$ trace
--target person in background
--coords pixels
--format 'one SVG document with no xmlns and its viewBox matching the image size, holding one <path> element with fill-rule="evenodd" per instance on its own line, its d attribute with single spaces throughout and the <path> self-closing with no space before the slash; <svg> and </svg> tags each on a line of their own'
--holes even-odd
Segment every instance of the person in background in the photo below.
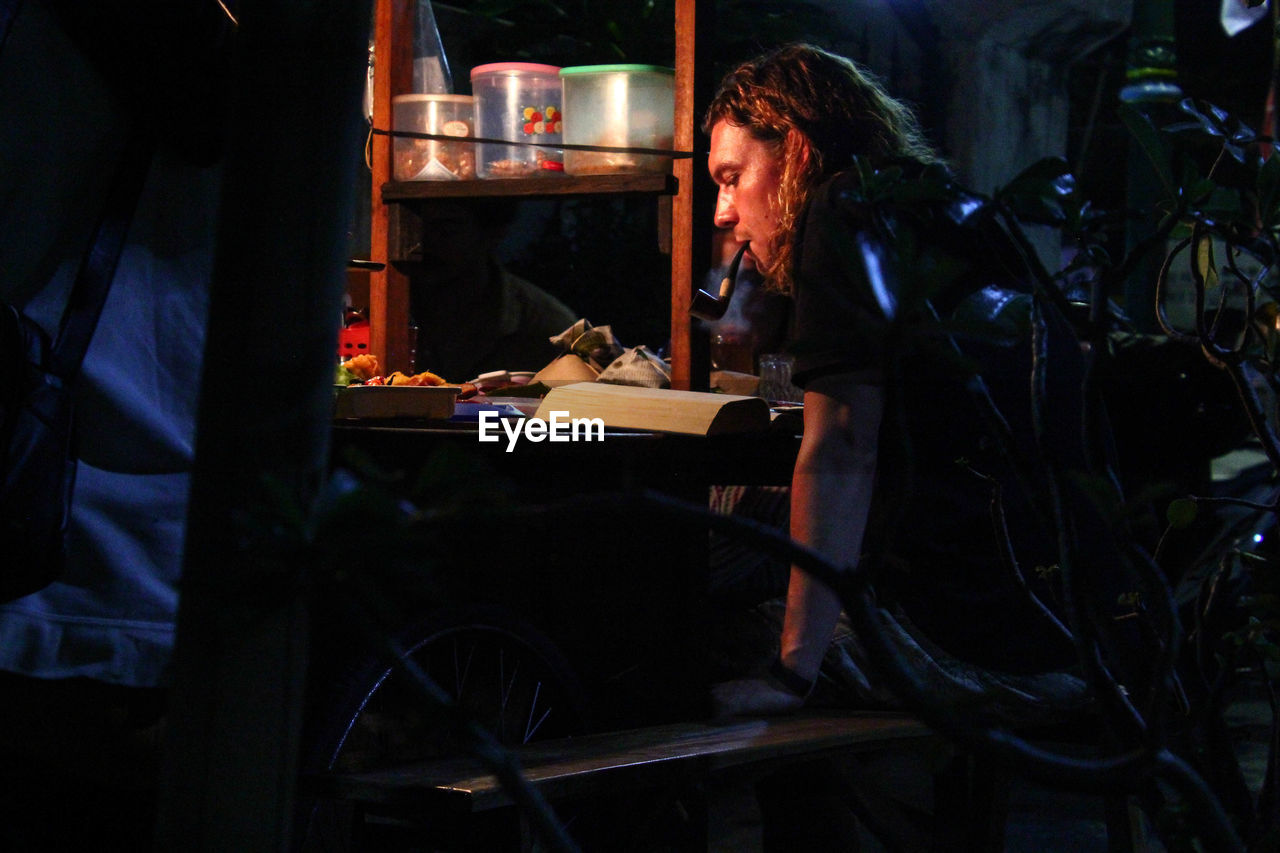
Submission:
<svg viewBox="0 0 1280 853">
<path fill-rule="evenodd" d="M 560 353 L 548 340 L 572 326 L 578 317 L 556 297 L 503 267 L 494 253 L 518 211 L 512 200 L 477 200 L 437 202 L 422 207 L 423 226 L 422 259 L 404 265 L 410 280 L 411 313 L 418 326 L 417 366 L 457 383 L 467 381 L 487 372 L 499 370 L 539 370 Z"/>
<path fill-rule="evenodd" d="M 28 0 L 22 4 L 0 49 L 0 144 L 0 295 L 53 333 L 132 124 L 162 114 L 168 124 L 145 125 L 155 148 L 100 321 L 84 362 L 76 397 L 78 461 L 63 577 L 44 589 L 0 607 L 0 849 L 19 851 L 67 850 L 140 851 L 151 848 L 159 745 L 173 645 L 221 175 L 222 83 L 231 23 L 218 4 L 139 4 L 127 12 L 117 5 Z"/>
</svg>

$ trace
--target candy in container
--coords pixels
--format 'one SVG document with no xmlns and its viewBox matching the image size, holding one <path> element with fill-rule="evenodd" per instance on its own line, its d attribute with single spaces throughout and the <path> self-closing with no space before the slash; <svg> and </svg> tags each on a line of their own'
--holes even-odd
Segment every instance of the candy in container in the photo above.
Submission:
<svg viewBox="0 0 1280 853">
<path fill-rule="evenodd" d="M 393 179 L 399 181 L 472 179 L 476 177 L 475 144 L 462 139 L 475 136 L 473 123 L 475 102 L 472 96 L 441 94 L 407 94 L 393 97 L 393 129 L 397 131 L 457 137 L 459 141 L 402 136 L 395 137 L 393 147 Z"/>
<path fill-rule="evenodd" d="M 471 70 L 472 91 L 476 100 L 476 136 L 488 139 L 507 140 L 517 144 L 479 143 L 477 152 L 479 176 L 483 178 L 504 178 L 559 174 L 563 171 L 561 150 L 563 114 L 561 86 L 557 66 L 517 62 L 504 62 L 477 66 Z"/>
</svg>

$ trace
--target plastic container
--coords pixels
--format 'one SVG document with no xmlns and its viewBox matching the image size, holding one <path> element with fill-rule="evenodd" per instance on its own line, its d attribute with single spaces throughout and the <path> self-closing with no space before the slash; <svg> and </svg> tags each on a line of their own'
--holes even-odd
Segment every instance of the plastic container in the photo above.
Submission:
<svg viewBox="0 0 1280 853">
<path fill-rule="evenodd" d="M 476 175 L 475 144 L 471 142 L 395 137 L 393 147 L 393 179 L 399 181 L 475 179 Z M 474 98 L 470 96 L 439 94 L 407 94 L 392 97 L 394 130 L 464 137 L 474 136 Z"/>
<path fill-rule="evenodd" d="M 453 94 L 452 77 L 430 0 L 417 0 L 413 44 L 413 94 Z"/>
<path fill-rule="evenodd" d="M 528 177 L 539 174 L 558 174 L 563 171 L 562 152 L 557 146 L 561 141 L 562 103 L 559 67 L 529 63 L 507 62 L 477 66 L 471 70 L 472 93 L 476 100 L 476 135 L 480 137 L 538 144 L 548 147 L 478 143 L 478 175 L 483 178 Z"/>
<path fill-rule="evenodd" d="M 627 64 L 565 67 L 560 70 L 560 79 L 564 94 L 564 140 L 566 144 L 605 146 L 613 148 L 647 148 L 671 150 L 674 133 L 674 70 L 657 66 Z M 566 150 L 564 160 L 565 172 L 574 175 L 639 172 L 663 172 L 671 170 L 671 158 L 667 156 L 618 151 L 604 152 Z"/>
</svg>

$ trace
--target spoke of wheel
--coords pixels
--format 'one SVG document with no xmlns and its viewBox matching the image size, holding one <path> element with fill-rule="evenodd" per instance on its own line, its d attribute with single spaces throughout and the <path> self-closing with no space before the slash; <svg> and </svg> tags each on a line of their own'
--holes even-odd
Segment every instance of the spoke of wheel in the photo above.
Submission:
<svg viewBox="0 0 1280 853">
<path fill-rule="evenodd" d="M 514 688 L 517 679 L 519 667 L 519 660 L 517 660 L 513 668 L 509 680 L 505 674 L 505 650 L 499 649 L 500 688 L 501 694 L 501 706 L 504 712 L 507 710 Z"/>
<path fill-rule="evenodd" d="M 511 693 L 511 687 L 515 679 L 515 670 L 513 670 L 510 685 L 507 680 L 505 670 L 505 648 L 499 645 L 498 654 L 499 677 L 498 681 L 499 691 L 499 714 L 500 736 L 503 743 L 509 743 L 506 732 L 508 703 Z"/>
<path fill-rule="evenodd" d="M 533 699 L 530 705 L 523 742 L 528 743 L 536 733 L 552 712 L 552 708 L 549 707 L 536 722 L 532 722 L 534 713 L 537 707 L 541 691 L 542 682 L 538 681 L 535 686 L 534 695 Z"/>
<path fill-rule="evenodd" d="M 459 665 L 459 642 L 455 639 L 453 646 L 455 689 L 455 700 L 461 701 L 466 683 L 474 656 L 475 650 L 474 644 L 469 648 L 466 657 L 465 665 Z"/>
</svg>

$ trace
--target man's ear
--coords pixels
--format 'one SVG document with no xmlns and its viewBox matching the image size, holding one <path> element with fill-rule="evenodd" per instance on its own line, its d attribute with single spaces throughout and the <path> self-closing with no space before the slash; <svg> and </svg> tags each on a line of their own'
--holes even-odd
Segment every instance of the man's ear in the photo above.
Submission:
<svg viewBox="0 0 1280 853">
<path fill-rule="evenodd" d="M 796 162 L 802 172 L 811 166 L 811 159 L 816 156 L 811 143 L 807 136 L 795 128 L 791 128 L 788 132 L 784 144 L 784 155 L 788 161 Z"/>
</svg>

